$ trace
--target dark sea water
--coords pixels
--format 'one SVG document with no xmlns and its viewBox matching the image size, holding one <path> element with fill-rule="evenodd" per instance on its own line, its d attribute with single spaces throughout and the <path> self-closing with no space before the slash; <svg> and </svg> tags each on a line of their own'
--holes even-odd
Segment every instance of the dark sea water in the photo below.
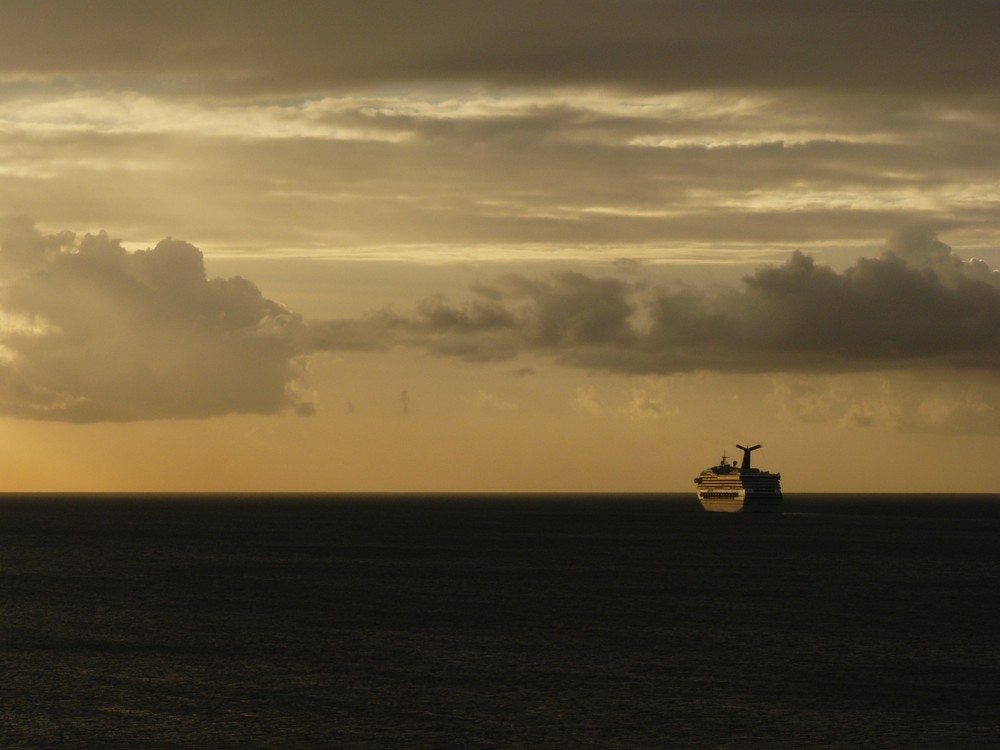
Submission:
<svg viewBox="0 0 1000 750">
<path fill-rule="evenodd" d="M 1000 748 L 1000 496 L 790 496 L 778 517 L 705 513 L 691 496 L 358 497 L 0 497 L 0 747 L 9 748 L 687 748 Z"/>
</svg>

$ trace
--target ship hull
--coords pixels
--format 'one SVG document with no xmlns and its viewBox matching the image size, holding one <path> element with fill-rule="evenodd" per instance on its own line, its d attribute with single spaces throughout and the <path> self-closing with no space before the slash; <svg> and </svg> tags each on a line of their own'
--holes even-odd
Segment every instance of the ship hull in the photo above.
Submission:
<svg viewBox="0 0 1000 750">
<path fill-rule="evenodd" d="M 700 491 L 696 494 L 701 505 L 705 510 L 715 512 L 774 513 L 781 513 L 783 501 L 781 494 L 766 496 L 747 495 L 742 492 L 732 496 L 726 496 L 721 493 Z"/>
</svg>

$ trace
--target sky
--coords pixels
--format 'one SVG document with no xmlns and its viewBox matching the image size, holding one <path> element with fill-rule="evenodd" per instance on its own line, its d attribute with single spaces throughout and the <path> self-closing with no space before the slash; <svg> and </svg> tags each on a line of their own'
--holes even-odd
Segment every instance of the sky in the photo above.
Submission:
<svg viewBox="0 0 1000 750">
<path fill-rule="evenodd" d="M 0 459 L 5 491 L 518 492 L 687 492 L 698 472 L 741 444 L 762 443 L 754 463 L 782 474 L 785 492 L 994 492 L 1000 414 L 1000 6 L 991 1 L 657 2 L 391 0 L 191 2 L 8 0 L 0 6 L 0 428 L 6 449 Z"/>
</svg>

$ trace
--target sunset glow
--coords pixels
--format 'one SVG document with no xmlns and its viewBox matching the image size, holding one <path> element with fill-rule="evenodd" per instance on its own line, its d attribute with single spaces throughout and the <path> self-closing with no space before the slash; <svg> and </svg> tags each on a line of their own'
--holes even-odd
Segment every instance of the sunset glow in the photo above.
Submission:
<svg viewBox="0 0 1000 750">
<path fill-rule="evenodd" d="M 512 491 L 687 491 L 695 473 L 738 442 L 764 444 L 788 491 L 996 491 L 992 476 L 974 468 L 992 460 L 1000 430 L 1000 79 L 995 59 L 1000 15 L 990 2 L 823 2 L 386 3 L 15 2 L 0 8 L 0 423 L 10 448 L 0 463 L 9 490 Z"/>
</svg>

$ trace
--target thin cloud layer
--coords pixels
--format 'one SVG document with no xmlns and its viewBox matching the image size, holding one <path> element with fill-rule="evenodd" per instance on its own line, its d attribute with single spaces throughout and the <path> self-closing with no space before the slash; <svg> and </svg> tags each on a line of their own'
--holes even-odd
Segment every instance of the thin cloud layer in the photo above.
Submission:
<svg viewBox="0 0 1000 750">
<path fill-rule="evenodd" d="M 11 219 L 0 225 L 0 265 L 3 281 L 0 292 L 0 412 L 12 416 L 80 422 L 206 417 L 235 413 L 273 413 L 289 409 L 308 415 L 312 410 L 305 378 L 305 354 L 315 350 L 356 347 L 358 337 L 351 324 L 331 322 L 318 329 L 281 305 L 264 297 L 254 284 L 240 277 L 207 279 L 201 251 L 186 242 L 166 238 L 150 250 L 129 252 L 104 233 L 79 238 L 68 232 L 45 236 L 27 219 Z"/>
<path fill-rule="evenodd" d="M 572 272 L 541 281 L 512 276 L 495 285 L 476 289 L 476 300 L 456 307 L 436 298 L 423 306 L 412 319 L 394 321 L 394 325 L 436 352 L 474 359 L 500 359 L 526 349 L 549 352 L 566 364 L 630 373 L 670 373 L 704 370 L 735 372 L 820 372 L 941 367 L 1000 370 L 1000 276 L 980 261 L 963 261 L 926 229 L 909 229 L 892 236 L 881 258 L 862 258 L 842 274 L 797 251 L 781 266 L 765 266 L 745 278 L 741 288 L 709 291 L 681 286 L 651 291 L 610 278 L 598 279 Z"/>
<path fill-rule="evenodd" d="M 946 434 L 1000 434 L 1000 385 L 992 373 L 967 373 L 958 384 L 953 373 L 936 371 L 924 372 L 895 371 L 860 374 L 835 374 L 818 376 L 776 375 L 772 381 L 772 392 L 764 399 L 779 417 L 813 424 L 830 423 L 842 428 L 873 428 L 890 432 L 912 432 Z"/>
<path fill-rule="evenodd" d="M 960 100 L 730 90 L 641 96 L 612 90 L 451 91 L 445 100 L 432 89 L 387 95 L 344 94 L 307 100 L 235 102 L 165 96 L 162 92 L 52 91 L 40 84 L 32 94 L 0 89 L 0 202 L 9 212 L 48 217 L 57 226 L 102 226 L 151 239 L 170 233 L 198 237 L 206 247 L 247 248 L 263 253 L 292 248 L 334 255 L 419 246 L 440 257 L 456 251 L 486 257 L 573 249 L 578 256 L 690 252 L 691 246 L 802 247 L 815 243 L 871 246 L 893 226 L 920 220 L 956 228 L 965 246 L 996 244 L 1000 135 L 995 102 L 987 96 Z"/>
</svg>

